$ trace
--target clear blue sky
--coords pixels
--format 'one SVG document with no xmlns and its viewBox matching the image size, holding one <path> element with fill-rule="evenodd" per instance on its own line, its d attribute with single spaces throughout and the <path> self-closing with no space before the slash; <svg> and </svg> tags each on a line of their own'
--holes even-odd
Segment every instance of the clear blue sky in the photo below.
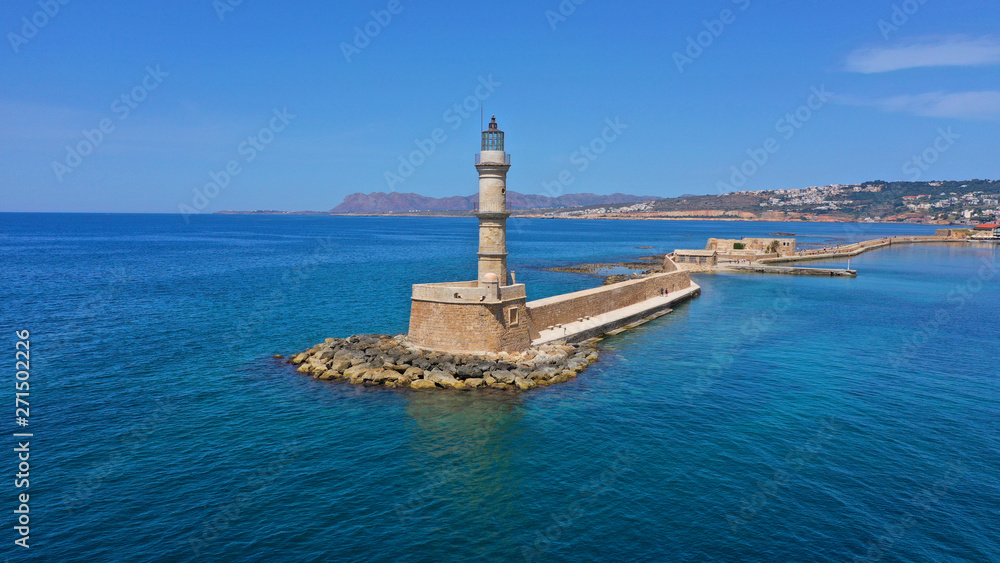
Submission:
<svg viewBox="0 0 1000 563">
<path fill-rule="evenodd" d="M 440 129 L 431 154 L 392 190 L 437 196 L 468 195 L 478 190 L 472 155 L 478 150 L 479 109 L 466 118 L 448 110 L 475 94 L 482 78 L 495 84 L 480 89 L 487 115 L 496 114 L 513 158 L 509 188 L 524 193 L 550 193 L 563 170 L 564 192 L 627 193 L 669 196 L 718 192 L 741 164 L 773 138 L 767 162 L 748 176 L 744 189 L 790 188 L 881 179 L 953 179 L 1000 178 L 1000 13 L 994 0 L 894 2 L 914 13 L 893 15 L 894 1 L 844 0 L 838 2 L 741 0 L 657 3 L 632 1 L 587 0 L 578 5 L 554 1 L 463 2 L 269 2 L 246 0 L 228 11 L 219 11 L 225 0 L 179 0 L 168 2 L 6 0 L 0 9 L 5 40 L 0 52 L 3 79 L 0 88 L 0 211 L 177 212 L 182 204 L 208 212 L 226 209 L 326 210 L 352 192 L 390 191 L 385 172 L 399 173 L 399 160 Z M 833 93 L 792 130 L 778 121 L 808 102 L 813 87 Z M 627 126 L 592 160 L 575 153 L 605 133 L 607 118 Z M 369 24 L 376 36 L 356 39 L 356 29 L 390 6 L 396 11 L 388 25 Z M 215 194 L 207 184 L 229 165 L 239 171 Z M 908 160 L 925 153 L 934 162 L 906 168 Z M 702 51 L 684 52 L 702 31 Z M 87 156 L 69 155 L 66 147 L 81 147 Z M 243 142 L 273 125 L 252 145 Z M 200 202 L 193 190 L 209 191 Z M 727 10 L 726 23 L 713 24 Z"/>
</svg>

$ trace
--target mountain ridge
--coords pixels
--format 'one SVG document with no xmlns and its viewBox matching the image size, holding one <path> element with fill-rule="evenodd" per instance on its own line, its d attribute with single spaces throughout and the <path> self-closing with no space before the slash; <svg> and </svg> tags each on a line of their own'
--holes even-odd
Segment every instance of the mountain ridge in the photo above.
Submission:
<svg viewBox="0 0 1000 563">
<path fill-rule="evenodd" d="M 432 211 L 471 211 L 478 207 L 478 194 L 467 196 L 455 196 L 436 198 L 413 193 L 395 192 L 377 192 L 367 193 L 358 192 L 345 196 L 343 202 L 331 210 L 331 214 L 421 212 Z M 566 208 L 606 204 L 625 204 L 658 200 L 659 196 L 640 196 L 618 193 L 607 195 L 584 193 L 566 194 L 556 197 L 533 194 L 523 194 L 512 191 L 507 191 L 507 204 L 509 209 L 543 209 Z"/>
</svg>

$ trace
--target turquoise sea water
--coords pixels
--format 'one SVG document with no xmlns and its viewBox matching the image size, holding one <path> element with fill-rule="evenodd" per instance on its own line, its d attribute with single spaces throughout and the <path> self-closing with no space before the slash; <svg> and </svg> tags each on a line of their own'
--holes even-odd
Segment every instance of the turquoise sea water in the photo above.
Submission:
<svg viewBox="0 0 1000 563">
<path fill-rule="evenodd" d="M 204 216 L 185 223 L 178 215 L 0 215 L 0 325 L 6 336 L 8 415 L 13 417 L 14 330 L 31 331 L 31 550 L 13 547 L 14 439 L 7 437 L 4 555 L 14 561 L 326 561 L 608 560 L 628 561 L 1000 561 L 1000 411 L 998 247 L 914 246 L 878 250 L 852 259 L 857 279 L 751 275 L 699 275 L 704 294 L 656 321 L 602 342 L 602 359 L 573 382 L 530 393 L 410 393 L 312 381 L 270 355 L 295 353 L 327 337 L 365 332 L 400 333 L 407 329 L 410 284 L 475 278 L 476 221 L 463 219 Z M 707 238 L 796 233 L 800 242 L 833 243 L 897 234 L 925 234 L 933 229 L 912 226 L 773 223 L 514 220 L 510 224 L 510 263 L 532 299 L 599 285 L 597 276 L 544 271 L 547 266 L 625 259 L 704 245 Z"/>
</svg>

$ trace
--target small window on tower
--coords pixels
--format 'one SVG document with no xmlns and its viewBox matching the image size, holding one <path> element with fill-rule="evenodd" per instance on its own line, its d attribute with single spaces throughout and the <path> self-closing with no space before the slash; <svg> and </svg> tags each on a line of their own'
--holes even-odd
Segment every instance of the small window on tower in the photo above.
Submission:
<svg viewBox="0 0 1000 563">
<path fill-rule="evenodd" d="M 519 322 L 519 310 L 517 306 L 511 307 L 507 309 L 508 317 L 508 326 L 513 327 L 518 326 Z"/>
</svg>

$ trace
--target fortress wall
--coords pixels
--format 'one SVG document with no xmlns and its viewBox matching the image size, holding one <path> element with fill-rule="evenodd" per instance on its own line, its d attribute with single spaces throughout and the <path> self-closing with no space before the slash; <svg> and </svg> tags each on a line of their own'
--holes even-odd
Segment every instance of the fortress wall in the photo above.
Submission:
<svg viewBox="0 0 1000 563">
<path fill-rule="evenodd" d="M 731 254 L 739 252 L 746 252 L 751 253 L 764 251 L 771 245 L 773 241 L 778 241 L 779 245 L 777 249 L 779 255 L 789 255 L 794 253 L 796 249 L 796 239 L 783 237 L 753 238 L 745 238 L 739 239 L 727 239 L 709 238 L 705 249 L 719 251 L 720 253 Z M 745 250 L 737 250 L 734 248 L 736 244 L 742 244 Z"/>
<path fill-rule="evenodd" d="M 581 318 L 603 314 L 673 292 L 691 287 L 690 273 L 686 271 L 674 271 L 596 288 L 534 301 L 527 303 L 527 308 L 534 331 L 540 331 L 552 326 L 574 322 Z"/>
<path fill-rule="evenodd" d="M 937 229 L 934 236 L 940 236 L 961 239 L 965 238 L 973 233 L 973 229 L 969 228 L 964 228 L 960 229 Z"/>
<path fill-rule="evenodd" d="M 471 303 L 412 300 L 409 331 L 409 337 L 416 344 L 424 348 L 454 352 L 477 352 L 500 351 L 516 352 L 525 350 L 530 344 L 529 327 L 530 323 L 524 297 L 496 303 Z M 517 308 L 518 323 L 514 326 L 508 322 L 509 310 L 512 306 Z"/>
</svg>

